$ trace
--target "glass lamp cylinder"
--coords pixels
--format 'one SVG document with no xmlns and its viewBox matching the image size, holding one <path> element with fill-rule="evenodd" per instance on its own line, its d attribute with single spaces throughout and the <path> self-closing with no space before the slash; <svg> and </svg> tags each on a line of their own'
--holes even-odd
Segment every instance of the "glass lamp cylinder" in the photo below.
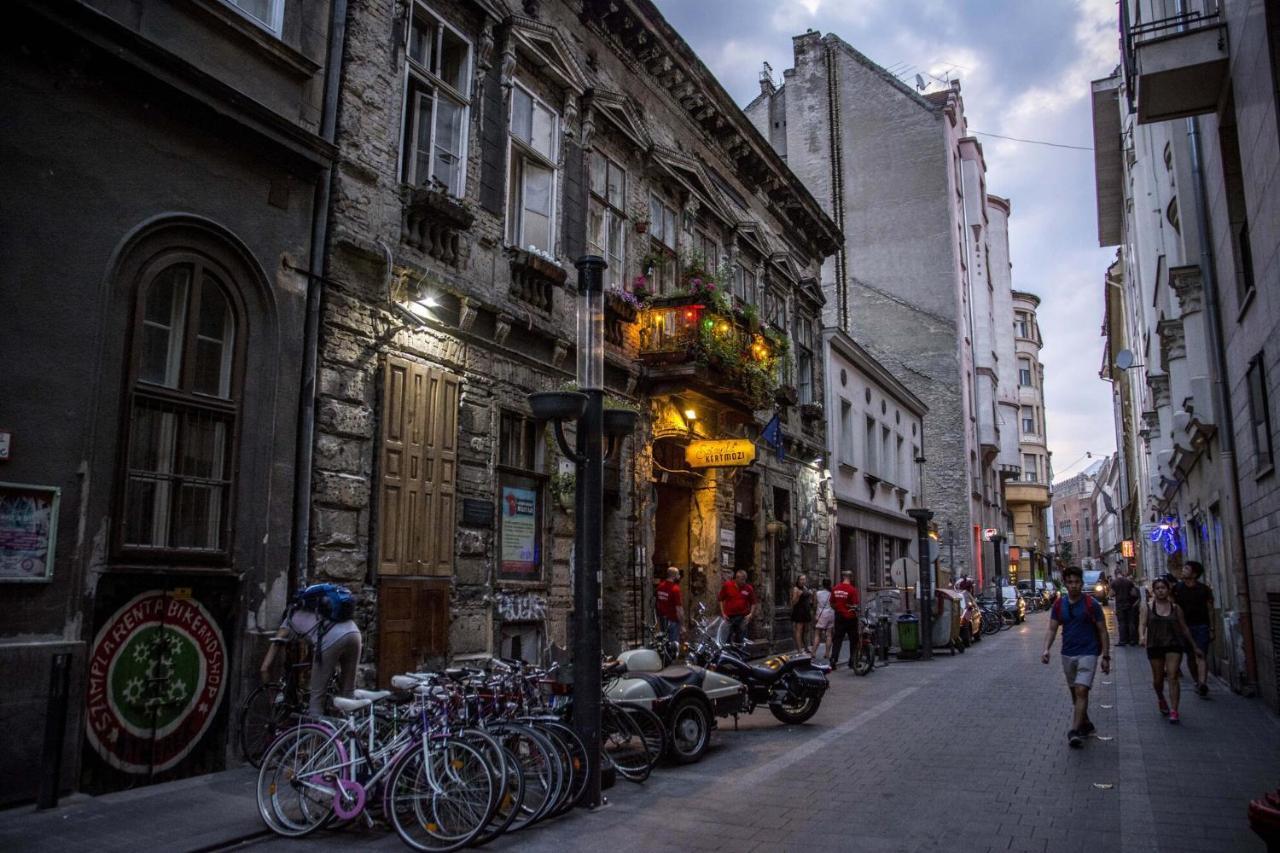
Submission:
<svg viewBox="0 0 1280 853">
<path fill-rule="evenodd" d="M 577 323 L 577 382 L 581 389 L 604 389 L 604 307 L 603 272 L 608 266 L 602 257 L 591 255 L 580 257 L 577 262 L 579 291 Z"/>
</svg>

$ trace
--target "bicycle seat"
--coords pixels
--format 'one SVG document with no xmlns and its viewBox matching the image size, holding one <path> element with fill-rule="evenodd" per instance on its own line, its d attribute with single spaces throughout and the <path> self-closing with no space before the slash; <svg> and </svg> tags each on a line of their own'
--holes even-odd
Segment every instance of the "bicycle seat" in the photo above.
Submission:
<svg viewBox="0 0 1280 853">
<path fill-rule="evenodd" d="M 374 703 L 384 700 L 392 695 L 391 691 L 385 690 L 373 691 L 357 689 L 352 692 L 356 699 L 368 700 Z"/>
<path fill-rule="evenodd" d="M 332 700 L 335 708 L 344 713 L 350 713 L 370 707 L 373 703 L 371 699 L 354 698 L 336 697 Z"/>
<path fill-rule="evenodd" d="M 394 688 L 407 691 L 415 688 L 422 684 L 422 680 L 414 676 L 408 675 L 396 675 L 391 678 L 391 683 Z"/>
</svg>

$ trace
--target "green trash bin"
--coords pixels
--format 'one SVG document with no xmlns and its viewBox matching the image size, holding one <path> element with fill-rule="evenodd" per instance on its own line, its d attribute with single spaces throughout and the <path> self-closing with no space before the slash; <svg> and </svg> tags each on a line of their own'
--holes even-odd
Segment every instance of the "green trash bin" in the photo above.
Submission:
<svg viewBox="0 0 1280 853">
<path fill-rule="evenodd" d="M 900 614 L 897 620 L 898 643 L 899 647 L 898 658 L 915 658 L 919 656 L 920 652 L 919 621 L 916 615 L 908 613 Z"/>
</svg>

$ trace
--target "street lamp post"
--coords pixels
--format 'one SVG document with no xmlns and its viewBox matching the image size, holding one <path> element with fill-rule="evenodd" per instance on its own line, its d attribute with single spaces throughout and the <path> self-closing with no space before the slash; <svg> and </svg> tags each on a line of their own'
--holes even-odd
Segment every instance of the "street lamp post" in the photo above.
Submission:
<svg viewBox="0 0 1280 853">
<path fill-rule="evenodd" d="M 1002 547 L 1005 537 L 997 533 L 991 540 L 993 549 L 992 554 L 993 577 L 994 591 L 996 602 L 997 613 L 1002 623 L 1004 618 L 1004 609 L 1001 578 L 1002 579 L 1003 548 Z"/>
<path fill-rule="evenodd" d="M 909 509 L 907 514 L 916 521 L 919 575 L 918 584 L 921 596 L 920 608 L 921 652 L 922 659 L 927 660 L 932 658 L 932 624 L 933 590 L 932 580 L 933 567 L 929 558 L 930 546 L 928 523 L 933 518 L 933 512 L 923 507 Z"/>
</svg>

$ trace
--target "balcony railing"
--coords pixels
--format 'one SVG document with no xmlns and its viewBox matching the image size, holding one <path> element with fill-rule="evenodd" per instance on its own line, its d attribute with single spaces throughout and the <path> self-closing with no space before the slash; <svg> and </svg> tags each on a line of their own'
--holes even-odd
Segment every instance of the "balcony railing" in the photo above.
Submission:
<svg viewBox="0 0 1280 853">
<path fill-rule="evenodd" d="M 1129 23 L 1127 2 L 1120 5 L 1123 52 L 1122 62 L 1130 111 L 1137 113 L 1139 123 L 1158 122 L 1210 112 L 1216 109 L 1228 69 L 1226 26 L 1213 4 L 1206 4 L 1206 8 L 1147 22 Z"/>
</svg>

